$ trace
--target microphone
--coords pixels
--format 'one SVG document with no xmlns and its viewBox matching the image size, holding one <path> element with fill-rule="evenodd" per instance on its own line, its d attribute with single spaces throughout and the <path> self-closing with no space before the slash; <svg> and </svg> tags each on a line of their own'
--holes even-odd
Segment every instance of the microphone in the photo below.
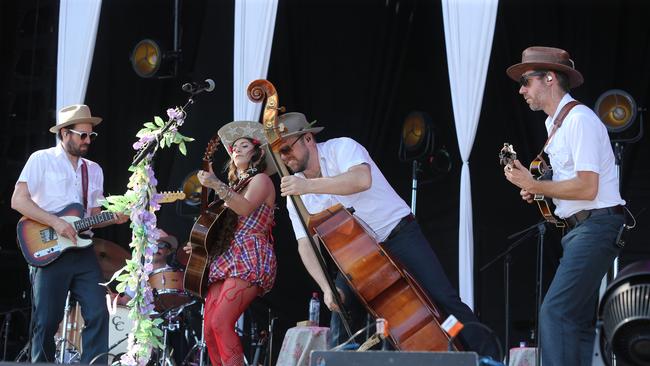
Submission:
<svg viewBox="0 0 650 366">
<path fill-rule="evenodd" d="M 189 93 L 194 94 L 198 94 L 204 91 L 209 92 L 213 91 L 215 87 L 215 82 L 209 78 L 201 82 L 194 82 L 186 83 L 182 85 L 182 90 Z"/>
</svg>

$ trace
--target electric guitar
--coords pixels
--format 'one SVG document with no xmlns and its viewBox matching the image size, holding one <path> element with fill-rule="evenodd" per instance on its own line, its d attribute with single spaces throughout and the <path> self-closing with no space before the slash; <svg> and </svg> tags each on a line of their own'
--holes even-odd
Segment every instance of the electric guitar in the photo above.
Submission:
<svg viewBox="0 0 650 366">
<path fill-rule="evenodd" d="M 17 242 L 26 261 L 31 265 L 41 267 L 48 265 L 60 257 L 67 249 L 82 248 L 90 246 L 93 240 L 81 238 L 77 235 L 77 244 L 75 245 L 70 239 L 58 236 L 57 232 L 53 228 L 36 221 L 23 216 L 19 221 L 17 225 Z M 114 215 L 110 212 L 103 212 L 99 214 L 84 218 L 84 208 L 82 204 L 78 203 L 74 203 L 67 206 L 55 215 L 71 224 L 77 232 L 82 232 L 93 226 L 113 219 Z M 162 197 L 159 203 L 168 203 L 185 198 L 185 194 L 181 191 L 163 192 Z"/>
<path fill-rule="evenodd" d="M 563 228 L 567 225 L 564 221 L 553 214 L 552 204 L 550 199 L 540 194 L 534 194 L 533 199 L 536 203 L 544 219 L 559 228 Z M 528 169 L 536 180 L 552 180 L 552 168 L 546 164 L 544 160 L 538 157 L 532 161 Z M 505 143 L 499 153 L 499 161 L 502 166 L 512 166 L 517 157 L 516 153 L 512 145 L 508 143 Z"/>
</svg>

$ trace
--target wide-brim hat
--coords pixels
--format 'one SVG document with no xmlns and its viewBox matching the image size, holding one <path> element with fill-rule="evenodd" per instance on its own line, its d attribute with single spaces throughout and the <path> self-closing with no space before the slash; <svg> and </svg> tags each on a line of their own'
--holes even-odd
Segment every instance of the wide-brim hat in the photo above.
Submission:
<svg viewBox="0 0 650 366">
<path fill-rule="evenodd" d="M 279 116 L 280 132 L 282 138 L 286 138 L 292 136 L 299 135 L 310 132 L 313 134 L 315 134 L 323 130 L 325 127 L 311 127 L 316 123 L 316 119 L 309 124 L 304 114 L 297 112 L 289 112 Z"/>
<path fill-rule="evenodd" d="M 98 125 L 102 120 L 102 118 L 92 116 L 88 106 L 81 104 L 77 104 L 64 107 L 57 113 L 57 124 L 49 129 L 49 131 L 56 134 L 61 128 L 80 123 L 90 123 L 94 126 Z"/>
<path fill-rule="evenodd" d="M 582 84 L 584 80 L 582 74 L 576 69 L 573 61 L 567 51 L 557 48 L 549 47 L 534 46 L 525 49 L 522 53 L 522 62 L 511 66 L 506 70 L 507 76 L 518 82 L 522 74 L 528 70 L 550 70 L 562 72 L 568 76 L 569 81 L 569 85 L 572 89 Z"/>
<path fill-rule="evenodd" d="M 275 173 L 276 169 L 271 155 L 269 152 L 267 144 L 267 140 L 263 130 L 263 126 L 261 123 L 252 121 L 233 121 L 221 127 L 217 133 L 221 140 L 222 144 L 226 147 L 226 151 L 232 159 L 232 152 L 231 148 L 234 142 L 242 138 L 247 138 L 259 141 L 261 147 L 264 151 L 266 165 L 267 167 L 265 171 L 266 174 L 271 175 Z"/>
</svg>

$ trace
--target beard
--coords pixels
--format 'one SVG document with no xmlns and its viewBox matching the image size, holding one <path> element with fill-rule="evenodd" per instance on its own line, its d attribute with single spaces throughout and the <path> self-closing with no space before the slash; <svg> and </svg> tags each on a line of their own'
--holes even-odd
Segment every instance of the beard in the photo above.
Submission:
<svg viewBox="0 0 650 366">
<path fill-rule="evenodd" d="M 290 166 L 291 170 L 295 173 L 299 173 L 305 171 L 307 168 L 307 164 L 309 160 L 309 151 L 306 151 L 306 152 L 302 159 L 294 158 L 295 162 L 295 168 Z"/>
<path fill-rule="evenodd" d="M 72 156 L 83 157 L 87 154 L 88 150 L 89 144 L 85 144 L 81 143 L 82 144 L 77 145 L 72 142 L 72 140 L 70 140 L 64 143 L 65 149 L 68 153 L 72 155 Z"/>
<path fill-rule="evenodd" d="M 533 111 L 537 111 L 542 110 L 541 106 L 539 104 L 535 103 L 531 103 L 530 105 L 529 103 L 529 108 Z"/>
</svg>

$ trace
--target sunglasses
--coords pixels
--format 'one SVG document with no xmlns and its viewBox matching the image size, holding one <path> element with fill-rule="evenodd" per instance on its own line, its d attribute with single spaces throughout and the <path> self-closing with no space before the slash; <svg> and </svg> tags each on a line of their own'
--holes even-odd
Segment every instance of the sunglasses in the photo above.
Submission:
<svg viewBox="0 0 650 366">
<path fill-rule="evenodd" d="M 98 136 L 98 133 L 94 132 L 89 132 L 91 133 L 77 131 L 72 129 L 68 129 L 68 131 L 76 134 L 79 135 L 81 140 L 84 140 L 89 137 L 90 139 L 90 141 L 94 141 L 97 136 Z"/>
<path fill-rule="evenodd" d="M 533 77 L 537 77 L 546 75 L 548 73 L 545 71 L 537 71 L 527 74 L 522 74 L 519 80 L 519 83 L 521 87 L 528 87 L 529 85 L 529 80 Z"/>
<path fill-rule="evenodd" d="M 173 246 L 169 243 L 162 241 L 160 242 L 158 242 L 157 245 L 158 249 L 171 249 L 172 247 Z"/>
<path fill-rule="evenodd" d="M 295 144 L 305 136 L 305 134 L 301 134 L 296 140 L 289 145 L 283 147 L 278 150 L 279 153 L 285 155 L 287 155 L 291 153 Z"/>
</svg>

